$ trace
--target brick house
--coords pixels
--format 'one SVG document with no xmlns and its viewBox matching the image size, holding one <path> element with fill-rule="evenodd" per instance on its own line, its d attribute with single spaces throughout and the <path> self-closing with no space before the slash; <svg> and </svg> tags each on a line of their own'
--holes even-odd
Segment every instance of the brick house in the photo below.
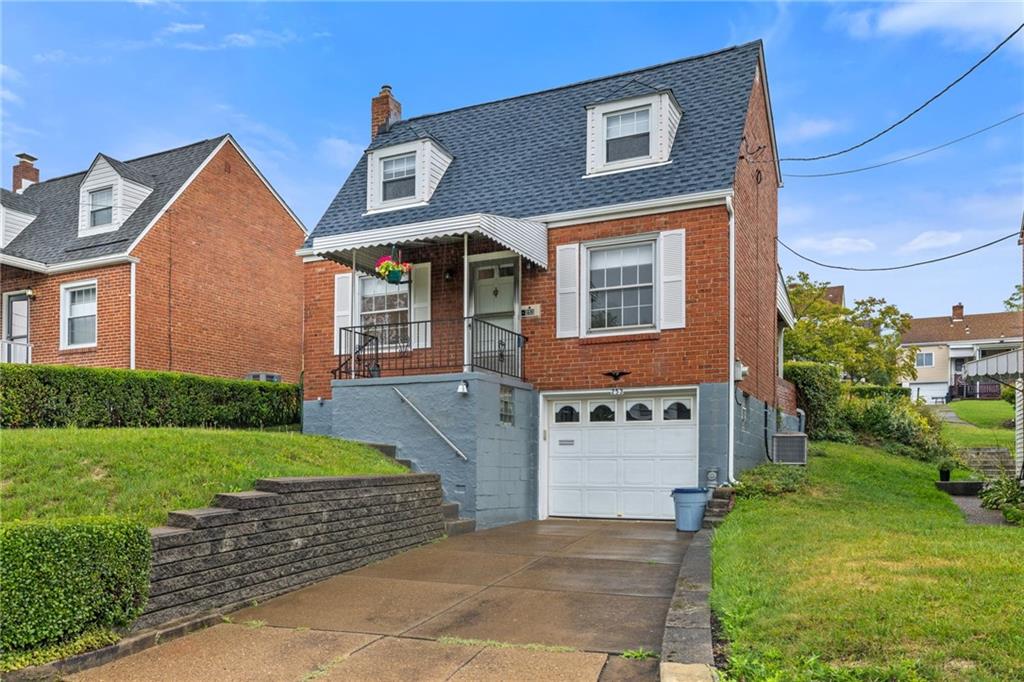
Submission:
<svg viewBox="0 0 1024 682">
<path fill-rule="evenodd" d="M 767 458 L 774 431 L 797 428 L 795 392 L 780 376 L 782 331 L 794 322 L 776 254 L 779 171 L 762 45 L 755 42 L 709 54 L 494 102 L 407 119 L 388 85 L 371 102 L 371 143 L 305 244 L 305 431 L 394 444 L 419 469 L 441 472 L 446 495 L 481 527 L 545 516 L 667 518 L 672 516 L 671 488 L 724 482 Z M 388 254 L 414 265 L 400 283 L 388 283 L 374 272 L 376 260 Z"/>
<path fill-rule="evenodd" d="M 34 158 L 22 153 L 13 173 L 13 191 L 2 190 L 0 269 L 2 361 L 65 364 L 177 371 L 240 378 L 255 372 L 276 374 L 286 381 L 299 381 L 301 368 L 302 266 L 293 255 L 305 238 L 303 226 L 230 135 L 223 136 L 124 162 L 99 153 L 86 171 L 40 182 Z"/>
</svg>

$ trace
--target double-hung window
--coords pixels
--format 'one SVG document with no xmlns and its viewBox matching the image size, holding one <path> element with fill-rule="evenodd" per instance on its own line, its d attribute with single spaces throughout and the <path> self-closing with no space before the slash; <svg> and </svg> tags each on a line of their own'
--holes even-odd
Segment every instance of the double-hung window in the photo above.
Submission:
<svg viewBox="0 0 1024 682">
<path fill-rule="evenodd" d="M 95 281 L 63 285 L 61 289 L 61 348 L 65 349 L 96 346 L 97 337 L 97 287 Z"/>
<path fill-rule="evenodd" d="M 415 196 L 416 192 L 416 152 L 383 159 L 381 168 L 382 174 L 382 200 L 386 202 L 409 198 Z"/>
<path fill-rule="evenodd" d="M 650 106 L 630 111 L 605 114 L 605 163 L 612 163 L 641 158 L 646 158 L 651 155 L 650 144 Z"/>
<path fill-rule="evenodd" d="M 593 247 L 588 250 L 589 314 L 589 330 L 594 331 L 650 327 L 654 327 L 654 266 L 655 250 L 653 241 L 608 247 Z"/>
<path fill-rule="evenodd" d="M 376 277 L 361 277 L 360 282 L 360 323 L 363 333 L 378 336 L 380 347 L 395 347 L 408 346 L 410 342 L 410 296 L 408 283 L 393 284 Z"/>
<path fill-rule="evenodd" d="M 89 192 L 89 227 L 102 227 L 112 224 L 113 220 L 113 187 L 106 187 L 106 188 L 95 190 Z"/>
<path fill-rule="evenodd" d="M 916 367 L 930 367 L 934 366 L 934 354 L 931 352 L 918 352 L 916 355 Z"/>
</svg>

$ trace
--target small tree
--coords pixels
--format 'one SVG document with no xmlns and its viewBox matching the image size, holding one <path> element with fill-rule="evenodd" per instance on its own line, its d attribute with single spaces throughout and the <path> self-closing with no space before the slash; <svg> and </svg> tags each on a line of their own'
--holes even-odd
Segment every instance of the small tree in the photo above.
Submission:
<svg viewBox="0 0 1024 682">
<path fill-rule="evenodd" d="M 1019 311 L 1024 310 L 1024 285 L 1018 283 L 1009 297 L 1003 301 L 1006 311 Z"/>
</svg>

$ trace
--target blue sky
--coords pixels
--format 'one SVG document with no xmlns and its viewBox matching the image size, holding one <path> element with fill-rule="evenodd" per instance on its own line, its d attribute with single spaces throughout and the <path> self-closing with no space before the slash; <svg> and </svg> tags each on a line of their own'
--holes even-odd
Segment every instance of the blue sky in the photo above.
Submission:
<svg viewBox="0 0 1024 682">
<path fill-rule="evenodd" d="M 20 150 L 37 155 L 44 178 L 85 169 L 98 150 L 124 160 L 231 131 L 311 230 L 369 140 L 369 101 L 383 82 L 391 83 L 408 116 L 438 111 L 693 55 L 758 38 L 763 38 L 781 156 L 801 156 L 834 151 L 875 133 L 942 88 L 1024 20 L 1021 3 L 893 4 L 889 3 L 533 4 L 414 4 L 178 3 L 152 1 L 133 3 L 1 3 L 0 90 L 3 122 L 0 155 L 7 167 Z M 788 178 L 780 199 L 780 236 L 791 245 L 824 262 L 861 266 L 890 265 L 933 257 L 988 241 L 1018 229 L 1024 207 L 1024 118 L 917 160 L 855 175 L 818 179 Z M 827 162 L 784 164 L 784 172 L 824 172 L 861 166 L 920 151 L 1024 111 L 1024 33 L 962 83 L 903 127 L 861 150 Z M 847 285 L 847 299 L 879 295 L 918 316 L 947 314 L 952 303 L 963 300 L 968 313 L 998 310 L 1021 274 L 1021 251 L 1014 240 L 950 262 L 896 273 L 864 274 L 830 272 L 781 253 L 783 269 Z"/>
</svg>

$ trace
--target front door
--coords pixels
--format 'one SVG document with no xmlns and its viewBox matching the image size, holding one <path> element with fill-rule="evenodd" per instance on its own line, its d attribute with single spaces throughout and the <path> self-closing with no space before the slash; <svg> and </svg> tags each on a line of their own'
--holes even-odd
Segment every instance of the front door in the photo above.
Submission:
<svg viewBox="0 0 1024 682">
<path fill-rule="evenodd" d="M 481 322 L 473 324 L 472 335 L 473 365 L 505 374 L 517 374 L 516 367 L 519 361 L 519 354 L 516 346 L 518 337 L 508 332 L 518 332 L 518 320 L 517 313 L 518 259 L 514 257 L 506 257 L 474 263 L 471 270 L 472 286 L 471 296 L 472 316 Z"/>
<path fill-rule="evenodd" d="M 23 293 L 8 296 L 6 308 L 4 312 L 5 326 L 5 335 L 3 347 L 3 361 L 9 363 L 19 363 L 24 364 L 30 362 L 29 349 L 29 302 L 28 295 Z"/>
</svg>

